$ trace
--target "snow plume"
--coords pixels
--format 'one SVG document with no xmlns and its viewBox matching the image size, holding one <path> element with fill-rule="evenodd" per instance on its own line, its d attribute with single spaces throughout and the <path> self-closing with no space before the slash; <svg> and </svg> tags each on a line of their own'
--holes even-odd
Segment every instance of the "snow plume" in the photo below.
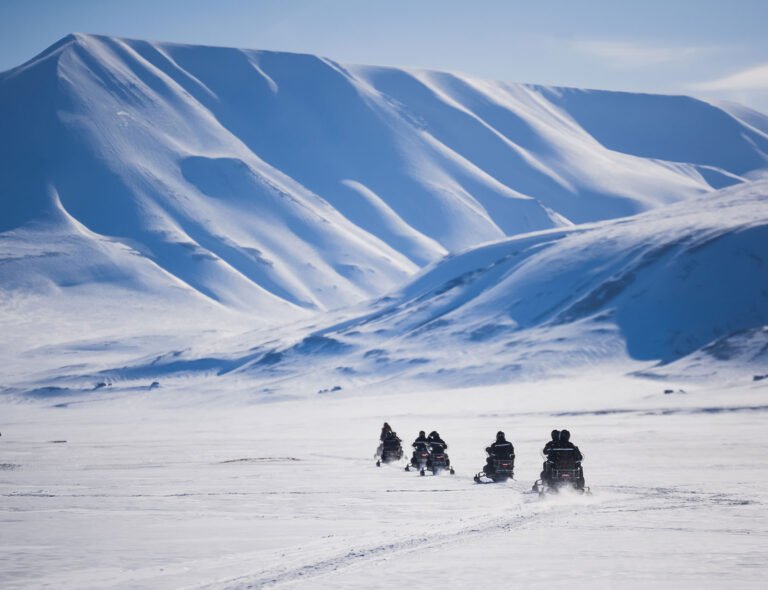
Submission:
<svg viewBox="0 0 768 590">
<path fill-rule="evenodd" d="M 661 46 L 635 42 L 603 40 L 580 40 L 572 43 L 572 47 L 578 52 L 590 56 L 595 57 L 613 66 L 635 68 L 653 67 L 663 64 L 677 62 L 685 62 L 711 53 L 715 50 L 711 47 L 695 46 Z"/>
</svg>

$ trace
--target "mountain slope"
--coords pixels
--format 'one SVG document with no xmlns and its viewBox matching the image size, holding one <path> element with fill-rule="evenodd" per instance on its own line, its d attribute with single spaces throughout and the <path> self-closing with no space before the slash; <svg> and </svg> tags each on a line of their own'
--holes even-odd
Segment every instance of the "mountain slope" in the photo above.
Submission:
<svg viewBox="0 0 768 590">
<path fill-rule="evenodd" d="M 495 242 L 454 255 L 428 268 L 399 291 L 376 302 L 355 317 L 313 332 L 298 345 L 270 352 L 269 356 L 244 360 L 240 369 L 265 378 L 272 372 L 298 373 L 313 362 L 305 350 L 308 343 L 322 343 L 328 355 L 312 374 L 317 377 L 322 367 L 337 367 L 323 376 L 327 382 L 362 383 L 397 377 L 445 378 L 452 384 L 504 380 L 516 375 L 553 375 L 573 366 L 620 361 L 635 369 L 669 363 L 689 356 L 700 366 L 707 355 L 713 360 L 737 359 L 744 365 L 764 363 L 768 317 L 768 182 L 762 181 L 731 188 L 630 218 L 528 234 Z M 281 364 L 273 365 L 277 353 Z"/>
<path fill-rule="evenodd" d="M 509 235 L 634 214 L 668 203 L 689 199 L 766 169 L 768 135 L 712 106 L 687 98 L 588 92 L 479 81 L 458 75 L 338 64 L 315 56 L 146 42 L 78 34 L 65 38 L 29 63 L 0 75 L 0 232 L 44 240 L 44 234 L 24 234 L 41 223 L 65 233 L 81 226 L 79 261 L 88 261 L 92 241 L 105 239 L 146 259 L 158 290 L 178 286 L 226 307 L 268 316 L 342 307 L 391 290 L 426 264 L 452 252 Z M 50 270 L 29 258 L 19 273 L 57 280 Z M 617 120 L 634 118 L 641 107 L 645 119 L 617 128 Z M 88 282 L 104 284 L 111 274 L 91 273 Z M 24 279 L 6 274 L 3 283 Z M 677 140 L 668 146 L 667 128 Z"/>
</svg>

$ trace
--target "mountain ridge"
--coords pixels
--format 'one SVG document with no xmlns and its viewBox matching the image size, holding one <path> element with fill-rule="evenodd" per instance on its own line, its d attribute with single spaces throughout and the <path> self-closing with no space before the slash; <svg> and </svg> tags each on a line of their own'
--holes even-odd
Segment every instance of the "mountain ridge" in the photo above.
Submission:
<svg viewBox="0 0 768 590">
<path fill-rule="evenodd" d="M 45 240 L 45 233 L 33 231 L 44 220 L 72 232 L 71 219 L 89 231 L 78 235 L 84 250 L 66 255 L 88 261 L 90 240 L 103 239 L 146 259 L 147 267 L 157 269 L 153 290 L 178 284 L 216 304 L 248 313 L 291 317 L 351 305 L 394 289 L 426 265 L 448 254 L 509 236 L 630 215 L 694 197 L 765 172 L 768 135 L 724 111 L 692 98 L 511 84 L 441 72 L 343 64 L 312 55 L 150 42 L 76 33 L 67 36 L 27 62 L 0 75 L 0 129 L 0 235 Z M 56 282 L 56 271 L 29 260 L 3 272 L 3 284 L 19 283 L 13 272 Z M 84 273 L 82 285 L 102 286 L 108 273 Z M 611 132 L 620 113 L 630 113 L 639 120 Z M 681 132 L 676 144 L 667 142 L 668 134 Z M 659 155 L 678 156 L 682 161 L 660 160 Z"/>
<path fill-rule="evenodd" d="M 454 254 L 422 270 L 409 284 L 339 322 L 305 333 L 303 342 L 322 340 L 327 355 L 312 373 L 346 385 L 402 379 L 472 384 L 510 379 L 565 376 L 571 369 L 620 361 L 641 376 L 691 378 L 760 368 L 768 348 L 768 285 L 765 272 L 768 256 L 768 181 L 759 181 L 700 197 L 696 212 L 690 212 L 689 202 L 672 205 L 637 216 L 511 237 Z M 279 361 L 264 363 L 265 355 L 241 362 L 237 370 L 261 379 L 302 374 L 294 366 L 314 362 L 299 344 L 261 353 Z"/>
</svg>

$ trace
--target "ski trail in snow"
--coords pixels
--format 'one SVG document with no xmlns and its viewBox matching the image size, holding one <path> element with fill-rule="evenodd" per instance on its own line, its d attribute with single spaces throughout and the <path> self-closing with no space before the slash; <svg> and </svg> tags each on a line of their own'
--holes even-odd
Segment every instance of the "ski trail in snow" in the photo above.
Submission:
<svg viewBox="0 0 768 590">
<path fill-rule="evenodd" d="M 569 496 L 541 499 L 532 496 L 528 493 L 521 504 L 515 507 L 515 514 L 495 515 L 485 514 L 468 522 L 464 518 L 461 526 L 434 531 L 426 530 L 418 534 L 371 545 L 351 546 L 333 551 L 329 556 L 320 551 L 308 558 L 306 547 L 283 553 L 281 561 L 298 565 L 271 569 L 250 575 L 202 586 L 199 590 L 252 590 L 275 587 L 295 581 L 307 581 L 312 578 L 347 568 L 376 561 L 385 561 L 415 551 L 434 548 L 469 539 L 494 531 L 501 532 L 520 528 L 548 517 L 555 517 L 565 512 L 575 514 L 600 501 L 594 496 Z"/>
<path fill-rule="evenodd" d="M 489 513 L 469 519 L 462 519 L 460 526 L 425 529 L 417 534 L 374 544 L 341 547 L 337 546 L 329 550 L 321 549 L 313 552 L 305 546 L 281 552 L 279 562 L 294 564 L 289 567 L 271 568 L 245 576 L 204 585 L 198 590 L 254 590 L 279 587 L 297 582 L 307 583 L 314 578 L 349 568 L 364 566 L 374 562 L 395 559 L 411 552 L 433 549 L 461 542 L 470 542 L 477 536 L 541 526 L 545 522 L 558 520 L 563 517 L 576 517 L 592 510 L 608 513 L 674 510 L 682 507 L 708 509 L 714 504 L 732 506 L 754 503 L 750 500 L 718 494 L 668 488 L 621 486 L 609 486 L 595 495 L 585 496 L 566 493 L 539 498 L 528 492 L 523 495 L 522 503 L 514 507 L 512 514 L 493 515 Z"/>
</svg>

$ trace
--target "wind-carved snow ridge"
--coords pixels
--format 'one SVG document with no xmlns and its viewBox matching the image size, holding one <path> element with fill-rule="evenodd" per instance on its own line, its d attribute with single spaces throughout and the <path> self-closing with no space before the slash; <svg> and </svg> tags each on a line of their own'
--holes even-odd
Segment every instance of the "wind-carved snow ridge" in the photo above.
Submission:
<svg viewBox="0 0 768 590">
<path fill-rule="evenodd" d="M 26 64 L 0 74 L 0 295 L 4 304 L 2 323 L 29 352 L 60 344 L 79 349 L 71 330 L 77 325 L 91 351 L 103 337 L 103 358 L 88 370 L 118 378 L 154 374 L 140 360 L 185 350 L 171 367 L 281 379 L 314 355 L 343 359 L 329 370 L 328 386 L 402 374 L 450 379 L 508 379 L 530 370 L 547 371 L 565 357 L 575 364 L 624 355 L 640 360 L 671 362 L 737 330 L 754 330 L 765 314 L 754 272 L 763 256 L 762 225 L 743 230 L 727 216 L 763 210 L 759 194 L 749 205 L 730 202 L 714 190 L 748 184 L 768 174 L 768 140 L 764 116 L 733 105 L 717 106 L 690 98 L 545 87 L 479 80 L 457 74 L 341 64 L 311 55 L 170 44 L 77 34 L 68 36 Z M 697 237 L 672 236 L 698 224 L 698 209 L 724 216 L 721 237 L 698 250 L 690 246 Z M 721 307 L 730 290 L 711 284 L 691 264 L 701 259 L 700 267 L 725 265 L 729 283 L 741 285 L 724 321 L 707 306 Z M 213 330 L 220 338 L 250 329 L 257 330 L 230 348 L 199 339 L 163 348 L 175 336 Z M 121 329 L 127 337 L 147 338 L 158 347 L 132 357 L 121 346 L 113 364 L 106 352 Z M 705 292 L 712 301 L 680 310 L 663 302 Z M 450 362 L 436 353 L 449 342 L 462 343 Z M 752 252 L 752 262 L 731 260 L 739 252 Z M 55 372 L 65 382 L 80 369 Z M 650 231 L 667 223 L 671 229 L 663 235 Z"/>
</svg>

